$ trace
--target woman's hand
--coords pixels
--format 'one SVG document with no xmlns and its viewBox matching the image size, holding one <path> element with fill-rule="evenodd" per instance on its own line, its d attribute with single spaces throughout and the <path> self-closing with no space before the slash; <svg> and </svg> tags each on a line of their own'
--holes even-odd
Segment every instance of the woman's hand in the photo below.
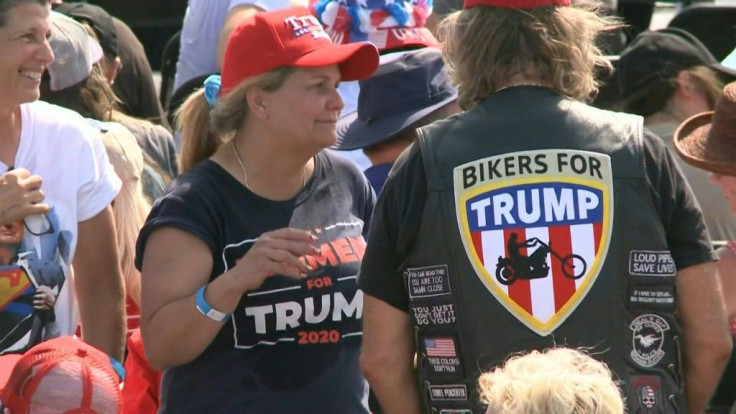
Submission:
<svg viewBox="0 0 736 414">
<path fill-rule="evenodd" d="M 302 255 L 319 254 L 320 250 L 315 245 L 317 238 L 307 231 L 290 228 L 284 228 L 262 234 L 250 249 L 236 265 L 232 270 L 237 273 L 245 291 L 254 290 L 260 287 L 266 278 L 277 274 L 299 279 L 304 278 L 309 271 L 314 270 L 305 262 L 299 259 Z"/>
<path fill-rule="evenodd" d="M 7 224 L 21 220 L 30 215 L 43 214 L 49 210 L 49 205 L 41 203 L 45 197 L 42 188 L 41 190 L 42 181 L 41 177 L 37 175 L 31 175 L 29 171 L 25 169 L 20 168 L 3 173 L 0 177 L 0 224 Z"/>
</svg>

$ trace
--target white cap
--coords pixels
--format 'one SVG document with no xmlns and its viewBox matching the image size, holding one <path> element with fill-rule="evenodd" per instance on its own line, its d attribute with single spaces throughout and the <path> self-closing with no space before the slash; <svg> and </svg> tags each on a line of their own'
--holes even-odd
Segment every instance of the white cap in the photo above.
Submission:
<svg viewBox="0 0 736 414">
<path fill-rule="evenodd" d="M 81 24 L 62 14 L 51 11 L 49 19 L 51 30 L 50 45 L 55 57 L 53 62 L 47 66 L 50 77 L 50 87 L 53 92 L 65 89 L 77 84 L 88 78 L 93 65 L 103 57 L 103 52 L 100 45 Z"/>
</svg>

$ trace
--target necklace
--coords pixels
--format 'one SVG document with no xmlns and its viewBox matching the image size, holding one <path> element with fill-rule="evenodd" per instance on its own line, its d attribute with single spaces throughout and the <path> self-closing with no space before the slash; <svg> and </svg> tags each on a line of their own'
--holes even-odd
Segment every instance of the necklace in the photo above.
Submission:
<svg viewBox="0 0 736 414">
<path fill-rule="evenodd" d="M 231 146 L 236 159 L 238 163 L 241 168 L 243 174 L 243 178 L 242 182 L 246 189 L 252 191 L 249 185 L 248 186 L 247 173 L 244 164 L 242 161 L 236 148 L 234 139 L 231 139 Z M 303 178 L 301 187 L 303 188 L 306 184 L 307 178 L 307 165 L 305 165 L 303 169 Z"/>
</svg>

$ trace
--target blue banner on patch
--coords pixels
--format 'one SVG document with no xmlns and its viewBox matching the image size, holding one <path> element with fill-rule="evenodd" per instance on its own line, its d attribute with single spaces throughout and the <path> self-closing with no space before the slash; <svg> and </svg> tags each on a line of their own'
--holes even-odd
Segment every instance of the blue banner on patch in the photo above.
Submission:
<svg viewBox="0 0 736 414">
<path fill-rule="evenodd" d="M 483 231 L 501 229 L 509 227 L 527 226 L 532 227 L 583 224 L 601 222 L 603 217 L 602 191 L 592 187 L 568 183 L 537 183 L 532 184 L 504 187 L 475 196 L 465 201 L 470 231 Z"/>
</svg>

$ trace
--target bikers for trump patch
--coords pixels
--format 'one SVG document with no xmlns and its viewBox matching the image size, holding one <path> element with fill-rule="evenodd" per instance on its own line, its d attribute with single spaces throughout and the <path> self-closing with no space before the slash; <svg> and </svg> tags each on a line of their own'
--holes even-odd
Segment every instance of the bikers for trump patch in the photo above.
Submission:
<svg viewBox="0 0 736 414">
<path fill-rule="evenodd" d="M 457 221 L 467 255 L 484 285 L 507 310 L 537 334 L 545 336 L 554 331 L 579 305 L 597 278 L 608 250 L 613 214 L 613 189 L 610 157 L 604 154 L 572 150 L 542 150 L 511 153 L 470 162 L 454 168 L 454 188 Z"/>
</svg>

